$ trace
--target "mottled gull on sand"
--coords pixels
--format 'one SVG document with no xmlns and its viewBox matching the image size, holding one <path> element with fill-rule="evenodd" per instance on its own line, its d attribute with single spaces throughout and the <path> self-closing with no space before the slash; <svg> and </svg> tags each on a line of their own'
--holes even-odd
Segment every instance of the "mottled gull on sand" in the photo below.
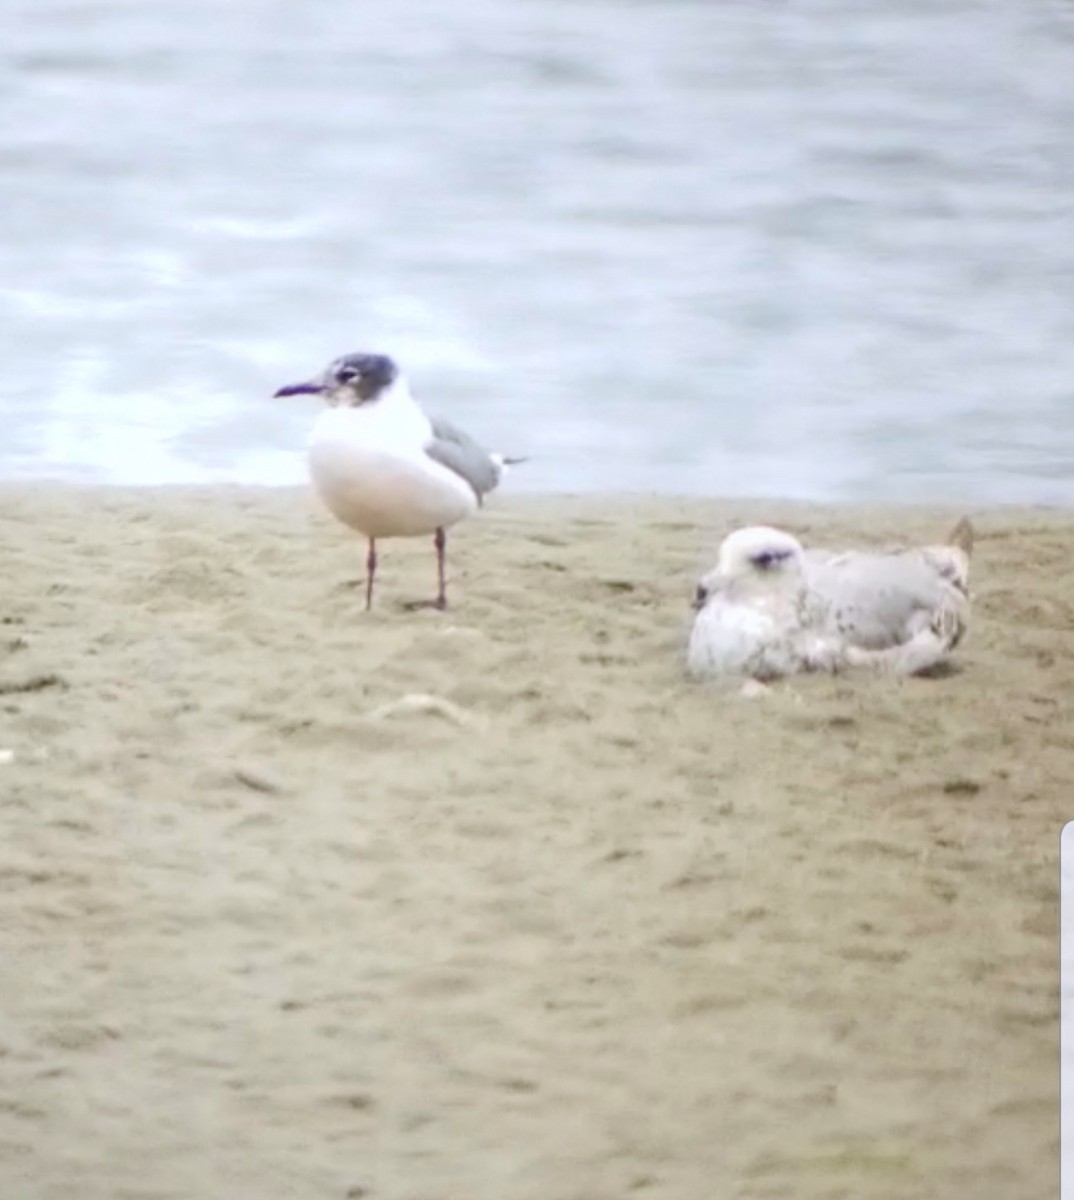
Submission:
<svg viewBox="0 0 1074 1200">
<path fill-rule="evenodd" d="M 717 564 L 699 583 L 695 603 L 697 612 L 688 648 L 688 668 L 698 677 L 744 677 L 764 681 L 809 671 L 837 672 L 857 667 L 897 675 L 917 674 L 942 664 L 966 631 L 970 606 L 966 589 L 972 533 L 968 522 L 960 522 L 947 545 L 890 553 L 817 551 L 812 559 L 795 538 L 785 531 L 761 526 L 736 530 L 721 543 Z"/>
</svg>

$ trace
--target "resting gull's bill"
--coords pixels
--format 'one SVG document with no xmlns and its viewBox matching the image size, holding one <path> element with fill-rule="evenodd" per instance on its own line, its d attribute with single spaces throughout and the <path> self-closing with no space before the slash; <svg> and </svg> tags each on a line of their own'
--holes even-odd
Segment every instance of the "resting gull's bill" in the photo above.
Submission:
<svg viewBox="0 0 1074 1200">
<path fill-rule="evenodd" d="M 481 506 L 485 495 L 496 488 L 507 465 L 521 461 L 491 453 L 465 433 L 444 420 L 430 419 L 413 399 L 404 375 L 390 356 L 352 352 L 333 361 L 321 375 L 309 381 L 279 388 L 276 397 L 311 394 L 323 396 L 329 405 L 314 425 L 309 446 L 309 469 L 315 489 L 335 518 L 368 538 L 366 609 L 371 607 L 377 558 L 376 543 L 381 538 L 433 535 L 438 565 L 438 591 L 435 600 L 412 606 L 446 607 L 445 556 L 446 530 Z"/>
<path fill-rule="evenodd" d="M 857 668 L 897 675 L 921 674 L 944 662 L 965 633 L 969 617 L 967 581 L 972 532 L 968 522 L 960 522 L 947 545 L 885 554 L 815 552 L 813 558 L 790 533 L 762 525 L 736 530 L 721 543 L 717 564 L 699 583 L 695 600 L 696 616 L 688 648 L 688 668 L 693 675 L 704 678 L 739 677 L 763 682 L 810 671 L 837 672 Z"/>
</svg>

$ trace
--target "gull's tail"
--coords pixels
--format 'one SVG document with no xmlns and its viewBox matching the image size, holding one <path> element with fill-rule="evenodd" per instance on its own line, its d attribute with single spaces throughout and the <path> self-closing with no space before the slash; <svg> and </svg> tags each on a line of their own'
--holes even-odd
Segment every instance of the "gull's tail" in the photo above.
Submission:
<svg viewBox="0 0 1074 1200">
<path fill-rule="evenodd" d="M 489 460 L 492 464 L 495 475 L 495 482 L 494 486 L 498 486 L 508 468 L 528 461 L 528 457 L 508 456 L 493 452 L 489 452 Z"/>
<path fill-rule="evenodd" d="M 497 453 L 492 453 L 489 455 L 495 469 L 497 484 L 508 468 L 528 461 L 528 457 L 522 456 L 508 456 Z"/>
</svg>

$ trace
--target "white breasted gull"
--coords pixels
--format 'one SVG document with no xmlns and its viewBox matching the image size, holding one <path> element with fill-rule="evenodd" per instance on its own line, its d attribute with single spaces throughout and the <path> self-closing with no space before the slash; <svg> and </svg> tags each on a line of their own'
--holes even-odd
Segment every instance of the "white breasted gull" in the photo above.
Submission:
<svg viewBox="0 0 1074 1200">
<path fill-rule="evenodd" d="M 944 662 L 965 632 L 970 614 L 966 584 L 972 532 L 968 522 L 960 522 L 948 545 L 884 554 L 816 551 L 814 561 L 795 538 L 785 531 L 761 526 L 736 530 L 721 543 L 716 567 L 700 580 L 695 599 L 696 615 L 688 649 L 688 669 L 698 677 L 745 677 L 763 682 L 809 671 L 835 672 L 857 668 L 898 675 L 920 674 Z"/>
<path fill-rule="evenodd" d="M 329 405 L 314 424 L 309 445 L 309 470 L 314 487 L 327 508 L 339 521 L 368 538 L 366 609 L 371 607 L 377 559 L 376 542 L 385 538 L 433 535 L 437 555 L 438 591 L 435 600 L 410 606 L 446 608 L 445 556 L 446 530 L 476 510 L 497 486 L 507 465 L 521 461 L 492 453 L 447 421 L 427 416 L 412 396 L 406 378 L 392 358 L 382 354 L 350 353 L 334 360 L 318 378 L 280 388 L 277 397 L 311 394 L 323 396 Z"/>
</svg>

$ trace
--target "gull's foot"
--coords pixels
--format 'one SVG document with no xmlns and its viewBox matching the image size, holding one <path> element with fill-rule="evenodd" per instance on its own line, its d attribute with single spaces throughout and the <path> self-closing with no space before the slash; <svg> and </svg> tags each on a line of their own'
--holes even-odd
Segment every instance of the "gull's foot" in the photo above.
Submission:
<svg viewBox="0 0 1074 1200">
<path fill-rule="evenodd" d="M 433 599 L 419 600 L 404 602 L 403 607 L 405 611 L 418 611 L 426 609 L 432 609 L 438 611 L 446 611 L 448 607 L 446 598 L 441 596 Z"/>
</svg>

